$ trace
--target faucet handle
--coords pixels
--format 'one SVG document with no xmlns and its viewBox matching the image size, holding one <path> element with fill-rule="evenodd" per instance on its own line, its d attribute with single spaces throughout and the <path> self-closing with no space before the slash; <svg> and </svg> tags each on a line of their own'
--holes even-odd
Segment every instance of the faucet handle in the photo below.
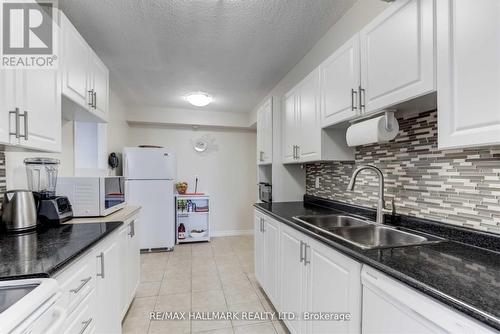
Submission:
<svg viewBox="0 0 500 334">
<path fill-rule="evenodd" d="M 391 203 L 389 208 L 387 208 L 384 202 L 383 212 L 386 213 L 391 213 L 389 214 L 394 215 L 396 214 L 396 210 L 394 198 L 391 198 L 390 203 Z"/>
</svg>

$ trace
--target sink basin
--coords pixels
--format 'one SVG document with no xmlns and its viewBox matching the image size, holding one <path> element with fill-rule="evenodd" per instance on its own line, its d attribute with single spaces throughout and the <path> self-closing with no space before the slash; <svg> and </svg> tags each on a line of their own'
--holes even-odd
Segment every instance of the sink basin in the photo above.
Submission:
<svg viewBox="0 0 500 334">
<path fill-rule="evenodd" d="M 368 226 L 353 228 L 339 228 L 329 231 L 335 236 L 364 249 L 387 248 L 416 245 L 437 242 L 441 240 L 440 238 L 426 237 L 378 225 L 370 225 Z"/>
<path fill-rule="evenodd" d="M 329 215 L 313 215 L 297 216 L 293 218 L 303 224 L 314 228 L 322 232 L 343 240 L 363 249 L 372 249 L 410 246 L 440 242 L 442 239 L 431 236 L 423 236 L 381 225 L 373 222 L 350 216 L 338 214 L 331 214 Z"/>
<path fill-rule="evenodd" d="M 370 222 L 364 220 L 349 216 L 343 215 L 331 214 L 329 215 L 317 215 L 303 216 L 299 216 L 293 217 L 297 220 L 305 224 L 319 229 L 328 231 L 335 228 L 344 227 L 365 226 L 371 224 Z"/>
</svg>

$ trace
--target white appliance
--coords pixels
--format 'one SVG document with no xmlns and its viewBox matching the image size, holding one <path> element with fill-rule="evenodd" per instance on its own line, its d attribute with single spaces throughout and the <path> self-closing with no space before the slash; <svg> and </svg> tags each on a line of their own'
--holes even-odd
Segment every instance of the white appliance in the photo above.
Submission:
<svg viewBox="0 0 500 334">
<path fill-rule="evenodd" d="M 109 177 L 59 177 L 57 182 L 56 193 L 68 197 L 70 204 L 71 202 L 74 217 L 89 217 L 106 216 L 122 208 L 126 205 L 125 194 L 125 178 L 120 176 L 111 176 Z"/>
<path fill-rule="evenodd" d="M 56 280 L 48 278 L 31 279 L 8 281 L 0 282 L 0 333 L 18 334 L 31 333 L 33 334 L 40 333 L 54 334 L 61 333 L 66 319 L 67 313 L 61 302 L 61 294 L 59 286 Z"/>
<path fill-rule="evenodd" d="M 123 167 L 126 184 L 126 197 L 128 204 L 141 205 L 141 221 L 140 248 L 144 250 L 169 250 L 173 249 L 175 241 L 174 183 L 176 172 L 176 163 L 175 154 L 167 149 L 159 148 L 136 148 L 124 148 L 123 155 Z"/>
</svg>

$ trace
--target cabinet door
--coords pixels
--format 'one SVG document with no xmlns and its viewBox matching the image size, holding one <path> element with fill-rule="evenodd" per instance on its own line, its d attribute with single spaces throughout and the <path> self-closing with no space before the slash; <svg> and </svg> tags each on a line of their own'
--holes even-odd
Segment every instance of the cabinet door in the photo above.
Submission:
<svg viewBox="0 0 500 334">
<path fill-rule="evenodd" d="M 59 72 L 55 70 L 19 70 L 17 73 L 18 78 L 16 87 L 19 91 L 20 113 L 26 115 L 20 118 L 20 132 L 28 138 L 21 137 L 18 145 L 28 148 L 46 151 L 60 152 L 61 148 L 61 137 L 62 133 L 61 116 L 61 100 L 60 79 Z"/>
<path fill-rule="evenodd" d="M 299 93 L 299 103 L 298 121 L 300 141 L 299 142 L 299 158 L 301 162 L 320 160 L 321 156 L 321 144 L 320 140 L 321 132 L 319 116 L 319 69 L 316 69 L 301 83 Z"/>
<path fill-rule="evenodd" d="M 257 119 L 257 139 L 258 153 L 257 151 L 258 164 L 262 165 L 272 163 L 272 101 L 271 99 L 266 102 L 258 112 Z"/>
<path fill-rule="evenodd" d="M 17 144 L 17 139 L 9 134 L 11 131 L 15 133 L 15 119 L 14 115 L 10 115 L 10 111 L 14 111 L 16 106 L 14 97 L 15 93 L 14 94 L 15 81 L 14 70 L 0 70 L 0 144 Z"/>
<path fill-rule="evenodd" d="M 84 108 L 89 108 L 91 98 L 89 92 L 90 88 L 89 81 L 89 48 L 86 42 L 67 18 L 65 15 L 61 15 L 62 19 L 62 34 L 63 38 L 62 53 L 63 58 L 62 67 L 62 93 L 67 97 Z"/>
<path fill-rule="evenodd" d="M 96 247 L 96 290 L 98 314 L 97 313 L 96 330 L 97 333 L 121 333 L 121 328 L 120 307 L 119 303 L 120 299 L 120 286 L 118 283 L 124 278 L 119 276 L 119 243 L 116 235 L 108 237 L 100 246 Z"/>
<path fill-rule="evenodd" d="M 315 242 L 311 242 L 307 249 L 308 270 L 307 291 L 307 311 L 315 313 L 320 312 L 329 312 L 350 313 L 351 317 L 350 321 L 307 321 L 308 333 L 360 333 L 361 327 L 361 264 L 346 257 L 334 250 Z"/>
<path fill-rule="evenodd" d="M 263 234 L 262 229 L 262 216 L 255 214 L 254 219 L 254 238 L 255 260 L 254 258 L 255 274 L 257 280 L 261 286 L 264 286 L 263 265 L 264 267 L 263 259 L 264 247 L 265 247 Z"/>
<path fill-rule="evenodd" d="M 134 218 L 129 225 L 128 253 L 129 281 L 129 302 L 133 299 L 140 281 L 140 249 L 139 242 L 140 224 L 138 218 Z"/>
<path fill-rule="evenodd" d="M 283 103 L 284 103 L 284 110 L 282 122 L 283 126 L 282 130 L 283 132 L 283 163 L 296 162 L 295 155 L 295 146 L 299 141 L 299 135 L 297 127 L 296 96 L 296 91 L 291 91 L 285 95 Z"/>
<path fill-rule="evenodd" d="M 362 94 L 362 100 L 365 105 L 364 112 L 369 112 L 381 109 L 397 103 L 402 102 L 435 90 L 435 61 L 434 38 L 434 0 L 398 0 L 360 32 L 361 58 L 361 86 L 365 90 Z"/>
<path fill-rule="evenodd" d="M 108 107 L 109 85 L 109 73 L 107 68 L 101 60 L 93 53 L 91 53 L 91 58 L 90 62 L 91 66 L 91 80 L 92 86 L 94 93 L 94 107 L 90 109 L 99 117 L 103 120 L 107 120 Z"/>
<path fill-rule="evenodd" d="M 438 144 L 440 149 L 500 144 L 500 77 L 498 69 L 500 68 L 500 2 L 496 0 L 471 1 L 463 0 L 443 0 L 436 3 L 437 16 L 438 78 Z"/>
<path fill-rule="evenodd" d="M 322 127 L 332 125 L 356 117 L 359 112 L 359 105 L 358 90 L 360 83 L 360 64 L 359 35 L 356 34 L 324 62 L 320 65 L 321 85 L 321 117 Z"/>
<path fill-rule="evenodd" d="M 300 239 L 300 234 L 287 228 L 282 228 L 280 234 L 279 251 L 280 257 L 281 293 L 280 312 L 292 312 L 300 316 L 304 308 L 304 286 L 305 282 L 304 277 L 304 265 L 301 259 L 301 253 L 302 243 Z M 292 334 L 304 333 L 304 323 L 298 318 L 293 320 L 285 320 L 287 327 Z"/>
<path fill-rule="evenodd" d="M 264 235 L 265 251 L 263 259 L 264 260 L 263 271 L 265 285 L 264 290 L 273 304 L 277 307 L 279 302 L 278 278 L 279 245 L 279 230 L 278 223 L 272 221 L 265 217 L 264 230 Z"/>
<path fill-rule="evenodd" d="M 256 133 L 257 141 L 257 164 L 260 165 L 264 163 L 264 156 L 265 152 L 264 143 L 265 132 L 264 125 L 264 118 L 263 111 L 261 108 L 257 113 L 257 135 Z"/>
<path fill-rule="evenodd" d="M 128 250 L 129 228 L 128 226 L 123 226 L 120 230 L 118 234 L 119 252 L 119 267 L 120 277 L 125 278 L 125 279 L 120 280 L 119 284 L 120 296 L 120 304 L 119 302 L 120 315 L 121 317 L 125 316 L 128 308 L 129 298 L 129 274 L 129 254 Z"/>
</svg>

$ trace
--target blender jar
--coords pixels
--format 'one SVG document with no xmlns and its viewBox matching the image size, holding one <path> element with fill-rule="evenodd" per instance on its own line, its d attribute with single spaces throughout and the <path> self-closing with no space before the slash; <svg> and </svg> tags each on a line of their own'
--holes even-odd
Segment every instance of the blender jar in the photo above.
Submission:
<svg viewBox="0 0 500 334">
<path fill-rule="evenodd" d="M 30 191 L 38 193 L 41 198 L 50 198 L 55 196 L 56 186 L 57 183 L 58 167 L 60 163 L 59 159 L 45 158 L 28 158 L 23 160 L 26 167 L 28 186 Z"/>
</svg>

